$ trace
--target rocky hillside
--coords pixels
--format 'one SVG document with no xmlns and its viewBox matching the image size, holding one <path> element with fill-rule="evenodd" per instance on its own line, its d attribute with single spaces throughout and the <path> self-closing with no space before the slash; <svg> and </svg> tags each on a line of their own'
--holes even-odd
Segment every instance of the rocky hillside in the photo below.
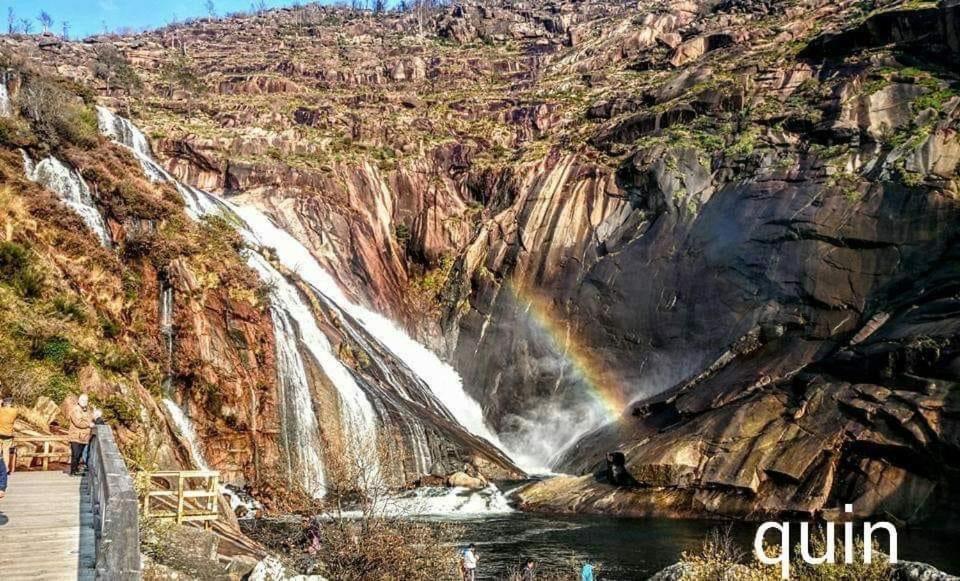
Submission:
<svg viewBox="0 0 960 581">
<path fill-rule="evenodd" d="M 546 481 L 523 494 L 531 508 L 649 514 L 754 516 L 779 511 L 818 513 L 852 501 L 859 511 L 919 520 L 952 510 L 958 452 L 953 252 L 957 220 L 958 9 L 953 3 L 793 0 L 500 2 L 457 2 L 421 21 L 412 14 L 381 14 L 309 6 L 176 26 L 132 37 L 98 37 L 83 43 L 5 39 L 24 59 L 95 89 L 102 102 L 128 113 L 146 131 L 165 166 L 182 180 L 263 210 L 313 252 L 355 299 L 392 315 L 453 362 L 503 440 L 544 462 L 582 476 Z M 633 485 L 615 488 L 594 474 L 611 448 L 625 451 Z"/>
<path fill-rule="evenodd" d="M 4 73 L 0 93 L 0 166 L 4 240 L 0 244 L 0 292 L 5 320 L 0 340 L 4 396 L 13 395 L 35 429 L 47 430 L 61 401 L 85 391 L 117 432 L 121 447 L 133 469 L 215 466 L 226 482 L 248 487 L 269 506 L 278 508 L 330 489 L 353 490 L 358 476 L 350 463 L 362 461 L 391 487 L 404 487 L 431 474 L 441 477 L 464 470 L 482 487 L 485 477 L 515 477 L 520 471 L 494 445 L 467 431 L 437 398 L 410 360 L 400 361 L 396 345 L 384 346 L 364 311 L 348 309 L 314 287 L 273 249 L 254 243 L 244 218 L 206 193 L 180 183 L 154 163 L 137 128 L 96 103 L 90 89 L 30 62 L 16 45 L 2 54 Z M 359 405 L 370 415 L 355 417 Z"/>
</svg>

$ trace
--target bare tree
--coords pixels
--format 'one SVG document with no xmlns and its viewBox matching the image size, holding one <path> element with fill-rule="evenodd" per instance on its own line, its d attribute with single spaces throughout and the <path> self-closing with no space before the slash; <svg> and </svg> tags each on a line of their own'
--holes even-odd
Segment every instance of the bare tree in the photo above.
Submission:
<svg viewBox="0 0 960 581">
<path fill-rule="evenodd" d="M 383 13 L 386 9 L 386 4 L 387 6 L 386 0 L 374 0 L 373 8 L 374 12 L 379 13 Z"/>
<path fill-rule="evenodd" d="M 251 3 L 251 12 L 257 14 L 267 11 L 267 6 L 265 0 L 257 0 Z"/>
<path fill-rule="evenodd" d="M 205 10 L 210 18 L 216 18 L 216 9 L 213 0 L 205 0 L 203 4 Z"/>
<path fill-rule="evenodd" d="M 15 13 L 12 7 L 8 7 L 8 34 L 14 34 L 16 31 L 16 18 Z"/>
<path fill-rule="evenodd" d="M 69 36 L 70 24 L 68 21 L 63 21 L 61 26 L 62 28 L 62 36 L 64 40 L 69 40 Z"/>
<path fill-rule="evenodd" d="M 54 21 L 50 14 L 43 10 L 42 9 L 36 19 L 41 23 L 43 30 L 44 35 L 49 32 L 52 26 Z"/>
<path fill-rule="evenodd" d="M 399 4 L 400 9 L 406 11 L 411 11 L 416 17 L 419 35 L 423 35 L 424 31 L 424 25 L 434 10 L 444 5 L 443 0 L 413 0 L 409 2 L 402 0 Z"/>
<path fill-rule="evenodd" d="M 113 44 L 102 44 L 95 49 L 96 59 L 93 67 L 95 76 L 105 82 L 107 93 L 111 93 L 113 87 L 117 87 L 125 90 L 129 93 L 140 88 L 142 83 L 134 70 L 120 51 Z"/>
<path fill-rule="evenodd" d="M 33 29 L 33 24 L 31 20 L 27 18 L 20 18 L 20 28 L 23 33 L 27 34 L 31 34 Z"/>
</svg>

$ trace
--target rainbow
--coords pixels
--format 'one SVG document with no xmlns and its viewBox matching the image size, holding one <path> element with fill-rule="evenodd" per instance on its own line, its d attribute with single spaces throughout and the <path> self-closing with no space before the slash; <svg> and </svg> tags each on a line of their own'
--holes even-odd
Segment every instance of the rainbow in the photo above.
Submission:
<svg viewBox="0 0 960 581">
<path fill-rule="evenodd" d="M 555 351 L 561 354 L 574 370 L 580 381 L 585 387 L 587 394 L 599 404 L 609 420 L 615 420 L 619 418 L 629 402 L 623 395 L 628 391 L 621 378 L 603 362 L 598 359 L 594 352 L 585 346 L 573 330 L 570 322 L 559 318 L 554 314 L 555 310 L 549 301 L 539 296 L 535 291 L 515 282 L 507 282 L 504 287 L 525 311 L 529 320 L 552 344 Z"/>
</svg>

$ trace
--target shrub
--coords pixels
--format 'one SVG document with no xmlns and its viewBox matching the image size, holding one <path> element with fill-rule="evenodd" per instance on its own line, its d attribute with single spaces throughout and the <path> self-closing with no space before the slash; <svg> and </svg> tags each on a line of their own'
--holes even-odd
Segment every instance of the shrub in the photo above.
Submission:
<svg viewBox="0 0 960 581">
<path fill-rule="evenodd" d="M 40 271 L 33 267 L 29 267 L 21 272 L 16 278 L 13 283 L 15 289 L 24 299 L 34 299 L 40 297 L 42 294 L 45 282 L 45 277 Z"/>
<path fill-rule="evenodd" d="M 142 88 L 142 82 L 123 54 L 113 45 L 102 44 L 95 49 L 94 75 L 106 83 L 107 92 L 110 93 L 114 87 L 124 89 L 128 94 Z"/>
<path fill-rule="evenodd" d="M 101 354 L 100 360 L 103 367 L 118 373 L 126 373 L 136 368 L 138 361 L 136 354 L 129 350 L 121 347 L 115 347 L 111 346 L 105 352 Z"/>
<path fill-rule="evenodd" d="M 122 329 L 119 323 L 117 323 L 109 318 L 105 317 L 101 317 L 99 321 L 102 335 L 107 339 L 114 339 L 120 336 Z"/>
<path fill-rule="evenodd" d="M 59 405 L 67 396 L 76 391 L 75 387 L 69 379 L 61 375 L 54 375 L 49 380 L 47 384 L 42 391 L 41 395 L 48 397 Z"/>
<path fill-rule="evenodd" d="M 36 139 L 30 128 L 29 124 L 25 123 L 21 118 L 15 117 L 0 117 L 0 143 L 13 147 L 20 148 L 33 147 L 36 143 Z"/>
<path fill-rule="evenodd" d="M 46 337 L 34 337 L 31 342 L 31 357 L 38 360 L 43 360 L 60 365 L 67 359 L 72 347 L 69 339 L 57 335 Z"/>
<path fill-rule="evenodd" d="M 24 298 L 30 299 L 38 297 L 42 294 L 45 278 L 42 273 L 33 265 L 31 252 L 25 247 L 14 242 L 1 242 L 0 247 L 0 281 L 7 283 Z"/>
<path fill-rule="evenodd" d="M 30 261 L 29 251 L 25 247 L 13 242 L 2 242 L 0 245 L 0 276 L 5 280 L 11 280 L 30 265 Z"/>
<path fill-rule="evenodd" d="M 35 76 L 27 76 L 19 96 L 19 104 L 21 112 L 32 124 L 34 131 L 41 140 L 51 147 L 58 147 L 64 142 L 88 148 L 97 144 L 99 138 L 97 118 L 93 109 L 84 103 L 74 94 L 68 91 L 55 81 Z"/>
<path fill-rule="evenodd" d="M 764 565 L 751 558 L 746 560 L 746 554 L 737 545 L 728 530 L 724 531 L 715 530 L 707 537 L 698 553 L 683 552 L 682 561 L 687 565 L 682 578 L 686 581 L 713 581 L 717 579 L 742 579 L 746 581 L 772 581 L 781 579 L 780 565 Z M 854 543 L 854 562 L 850 564 L 841 562 L 812 565 L 797 556 L 791 559 L 792 568 L 789 578 L 801 581 L 887 581 L 891 575 L 889 564 L 876 542 L 873 547 L 875 556 L 872 564 L 863 563 L 864 548 L 863 540 L 858 538 Z M 825 533 L 821 530 L 811 535 L 810 550 L 811 555 L 824 555 L 826 544 Z M 844 555 L 842 534 L 838 534 L 835 541 L 834 554 L 840 556 Z M 771 556 L 779 553 L 779 547 L 764 547 Z M 799 543 L 793 550 L 799 556 L 800 548 Z"/>
<path fill-rule="evenodd" d="M 53 299 L 53 307 L 58 316 L 66 320 L 74 321 L 80 323 L 86 322 L 87 318 L 87 313 L 81 302 L 69 297 L 59 296 Z"/>
<path fill-rule="evenodd" d="M 102 410 L 105 421 L 110 422 L 118 422 L 128 427 L 133 426 L 139 419 L 139 410 L 136 404 L 123 396 L 117 395 L 111 395 L 104 401 L 100 402 L 100 407 Z"/>
</svg>

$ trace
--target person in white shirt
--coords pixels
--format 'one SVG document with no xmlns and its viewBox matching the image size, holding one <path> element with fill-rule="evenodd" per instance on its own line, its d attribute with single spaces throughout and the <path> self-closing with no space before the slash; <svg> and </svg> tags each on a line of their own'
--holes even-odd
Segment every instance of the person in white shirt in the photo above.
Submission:
<svg viewBox="0 0 960 581">
<path fill-rule="evenodd" d="M 465 550 L 462 556 L 462 561 L 463 581 L 475 581 L 476 577 L 476 572 L 478 561 L 478 557 L 476 554 L 476 548 L 474 544 L 470 544 L 466 551 Z"/>
</svg>

